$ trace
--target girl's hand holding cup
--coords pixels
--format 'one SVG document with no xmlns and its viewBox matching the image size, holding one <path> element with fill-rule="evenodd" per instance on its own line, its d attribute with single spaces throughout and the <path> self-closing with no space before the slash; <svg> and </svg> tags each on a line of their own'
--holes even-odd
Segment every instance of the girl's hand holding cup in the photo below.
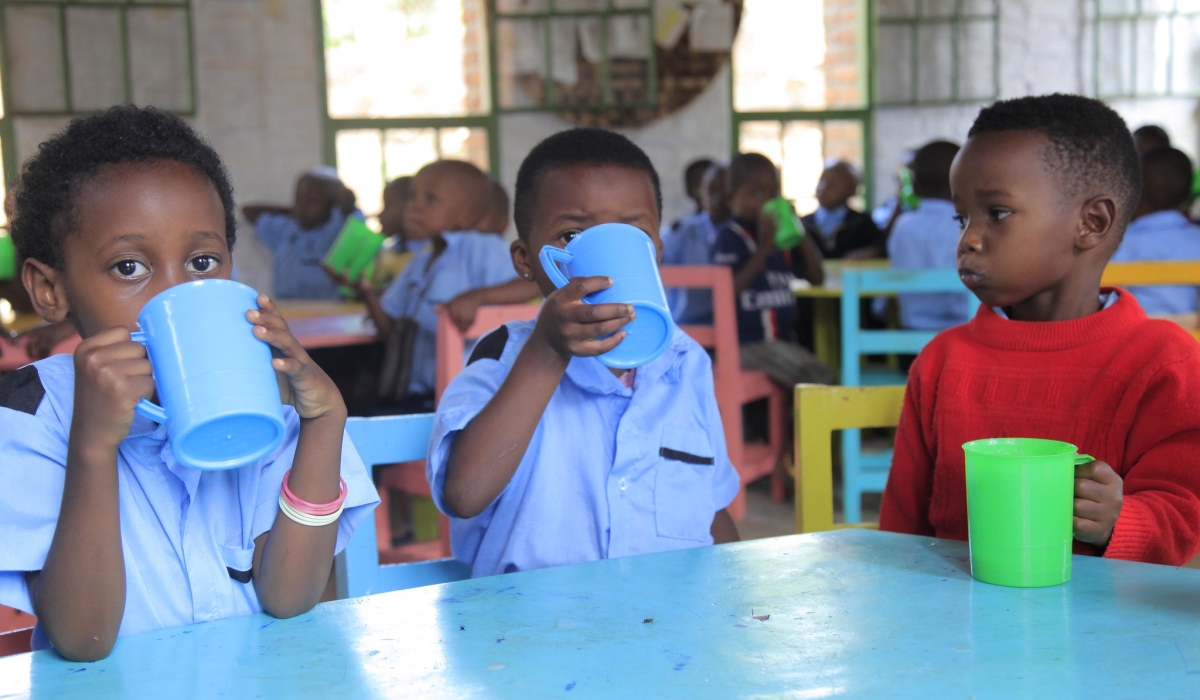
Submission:
<svg viewBox="0 0 1200 700">
<path fill-rule="evenodd" d="M 247 318 L 254 326 L 254 336 L 272 346 L 272 364 L 279 378 L 281 400 L 286 404 L 293 405 L 301 419 L 314 419 L 332 415 L 344 418 L 346 414 L 345 404 L 336 386 L 324 371 L 314 362 L 291 332 L 275 304 L 265 295 L 260 295 L 256 298 L 260 309 L 247 311 Z"/>
</svg>

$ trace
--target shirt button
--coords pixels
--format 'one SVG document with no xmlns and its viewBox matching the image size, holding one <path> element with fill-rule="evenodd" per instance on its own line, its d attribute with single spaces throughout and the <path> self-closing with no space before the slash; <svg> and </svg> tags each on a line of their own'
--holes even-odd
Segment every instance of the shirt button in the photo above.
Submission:
<svg viewBox="0 0 1200 700">
<path fill-rule="evenodd" d="M 621 477 L 618 482 L 618 486 L 621 491 L 625 491 L 628 487 L 628 483 L 625 477 Z"/>
</svg>

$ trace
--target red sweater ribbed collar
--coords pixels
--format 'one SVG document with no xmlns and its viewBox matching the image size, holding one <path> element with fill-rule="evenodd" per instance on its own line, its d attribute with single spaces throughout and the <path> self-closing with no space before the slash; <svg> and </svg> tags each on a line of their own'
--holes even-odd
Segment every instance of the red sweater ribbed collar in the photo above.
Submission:
<svg viewBox="0 0 1200 700">
<path fill-rule="evenodd" d="M 1111 288 L 1118 293 L 1118 299 L 1112 306 L 1081 318 L 1067 321 L 1043 322 L 1015 321 L 998 316 L 990 307 L 981 306 L 968 327 L 973 338 L 984 345 L 1005 350 L 1044 351 L 1063 350 L 1086 346 L 1117 334 L 1147 319 L 1146 315 L 1131 293 L 1119 288 Z M 1111 289 L 1103 288 L 1102 293 Z"/>
</svg>

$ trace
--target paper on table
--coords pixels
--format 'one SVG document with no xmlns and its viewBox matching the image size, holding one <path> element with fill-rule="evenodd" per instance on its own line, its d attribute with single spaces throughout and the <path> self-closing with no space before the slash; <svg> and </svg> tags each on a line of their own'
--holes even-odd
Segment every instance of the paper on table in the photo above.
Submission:
<svg viewBox="0 0 1200 700">
<path fill-rule="evenodd" d="M 688 26 L 689 11 L 684 5 L 682 0 L 658 0 L 655 4 L 655 38 L 657 45 L 661 48 L 669 50 L 677 45 Z"/>
<path fill-rule="evenodd" d="M 725 52 L 731 51 L 733 43 L 734 9 L 732 5 L 715 0 L 709 0 L 693 8 L 691 15 L 689 40 L 692 51 Z"/>
</svg>

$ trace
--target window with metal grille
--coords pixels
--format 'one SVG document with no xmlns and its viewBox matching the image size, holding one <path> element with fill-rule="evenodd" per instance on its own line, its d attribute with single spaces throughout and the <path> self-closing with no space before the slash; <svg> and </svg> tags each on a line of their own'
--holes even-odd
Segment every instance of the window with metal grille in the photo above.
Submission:
<svg viewBox="0 0 1200 700">
<path fill-rule="evenodd" d="M 1200 97 L 1200 62 L 1195 58 L 1200 50 L 1200 0 L 1086 0 L 1083 51 L 1084 87 L 1091 95 L 1104 99 L 1147 97 Z"/>
<path fill-rule="evenodd" d="M 995 100 L 999 94 L 999 0 L 878 0 L 875 4 L 876 39 L 875 52 L 877 105 L 953 104 Z"/>
</svg>

